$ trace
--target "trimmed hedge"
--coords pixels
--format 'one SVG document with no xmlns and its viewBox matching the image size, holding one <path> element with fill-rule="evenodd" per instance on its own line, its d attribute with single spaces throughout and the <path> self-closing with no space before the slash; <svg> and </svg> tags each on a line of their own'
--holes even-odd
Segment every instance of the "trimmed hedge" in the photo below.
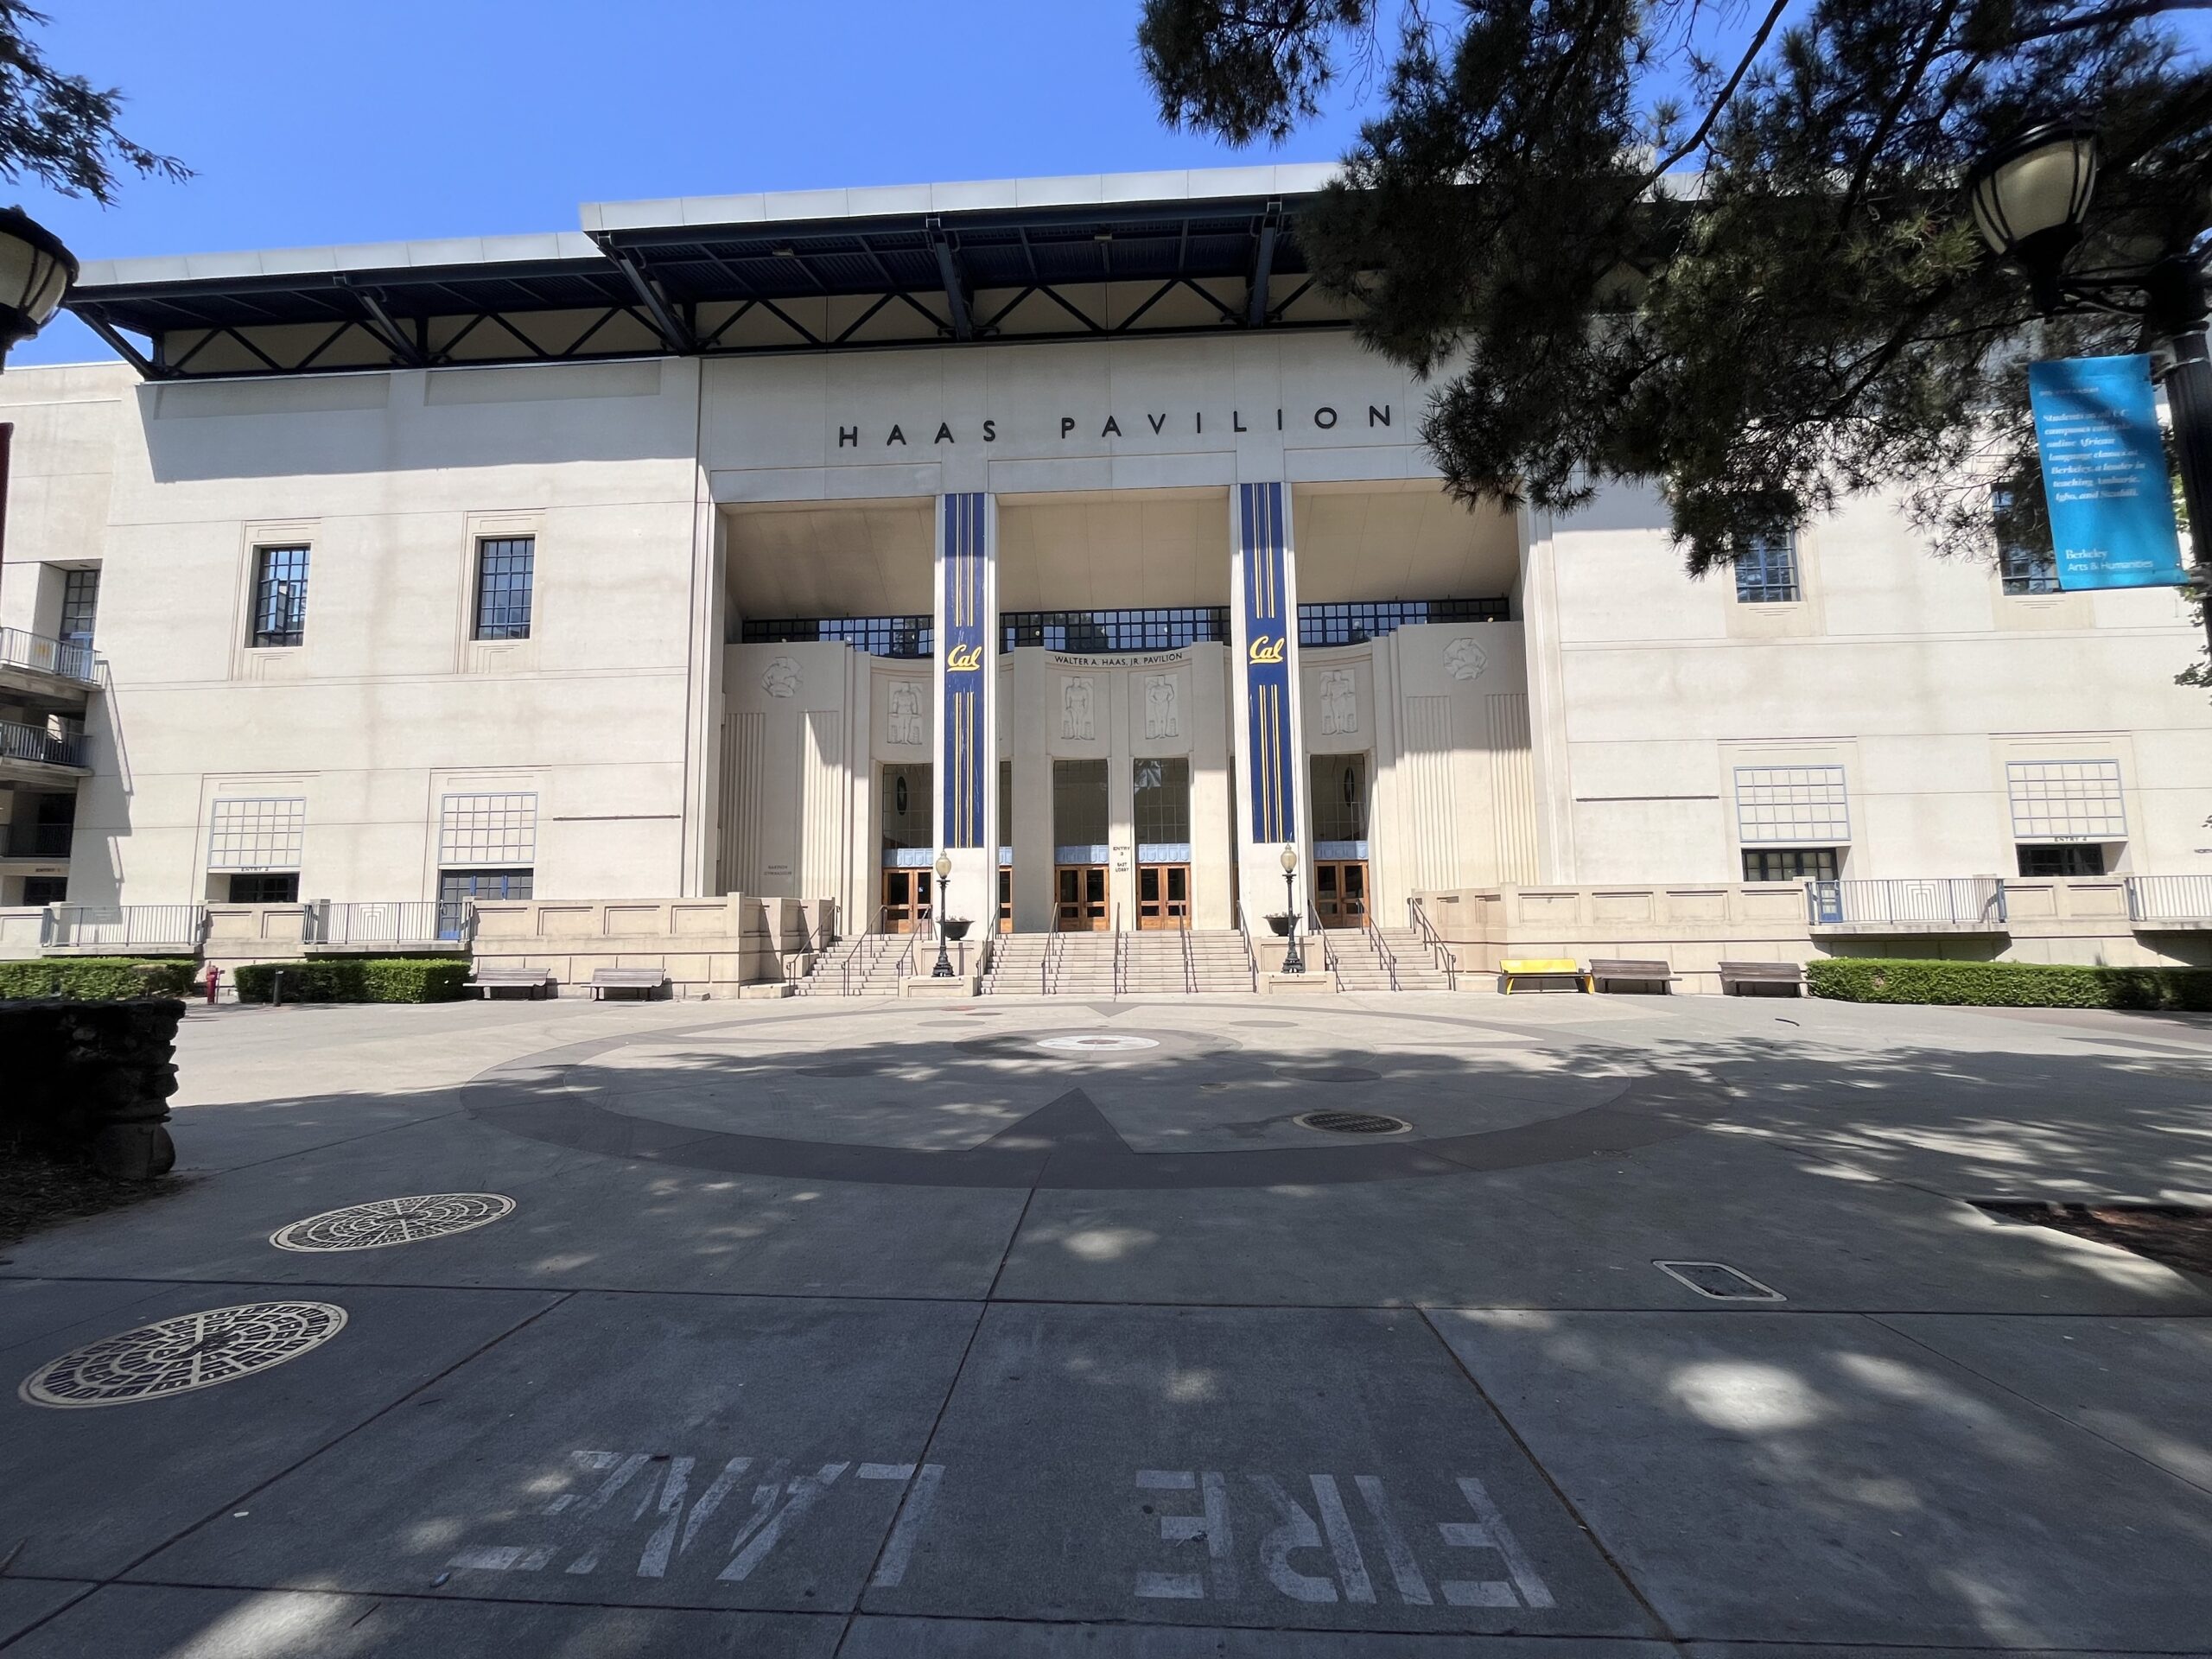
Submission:
<svg viewBox="0 0 2212 1659">
<path fill-rule="evenodd" d="M 287 1002 L 428 1002 L 460 1000 L 471 971 L 467 959 L 450 957 L 346 957 L 243 966 L 232 976 L 241 1001 L 269 1002 L 277 972 L 283 974 L 283 996 Z"/>
<path fill-rule="evenodd" d="M 1997 962 L 1833 957 L 1807 963 L 1808 988 L 1814 996 L 1858 1002 L 2204 1011 L 2212 1010 L 2212 969 L 2119 968 Z"/>
<path fill-rule="evenodd" d="M 189 995 L 197 965 L 188 958 L 86 957 L 0 962 L 0 1000 L 37 999 L 102 1001 Z"/>
</svg>

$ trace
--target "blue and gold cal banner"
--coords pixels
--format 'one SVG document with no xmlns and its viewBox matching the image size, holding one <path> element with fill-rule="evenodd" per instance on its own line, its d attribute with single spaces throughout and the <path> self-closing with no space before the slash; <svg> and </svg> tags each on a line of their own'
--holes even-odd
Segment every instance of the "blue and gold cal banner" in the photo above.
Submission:
<svg viewBox="0 0 2212 1659">
<path fill-rule="evenodd" d="M 1249 786 L 1254 842 L 1262 844 L 1295 840 L 1295 754 L 1291 728 L 1291 654 L 1296 622 L 1286 594 L 1286 544 L 1283 486 L 1280 483 L 1240 485 L 1240 531 L 1246 617 L 1245 677 L 1250 761 Z"/>
<path fill-rule="evenodd" d="M 2152 388 L 2150 357 L 2132 355 L 2037 362 L 2030 367 L 2030 386 L 2060 588 L 2072 590 L 2182 585 L 2187 579 L 2182 567 L 2171 485 Z"/>
<path fill-rule="evenodd" d="M 985 498 L 982 493 L 949 494 L 944 498 L 943 619 L 938 648 L 943 651 L 945 715 L 941 759 L 944 845 L 951 848 L 978 848 L 985 845 L 984 768 L 991 759 L 985 747 L 985 709 L 994 653 L 987 618 Z"/>
</svg>

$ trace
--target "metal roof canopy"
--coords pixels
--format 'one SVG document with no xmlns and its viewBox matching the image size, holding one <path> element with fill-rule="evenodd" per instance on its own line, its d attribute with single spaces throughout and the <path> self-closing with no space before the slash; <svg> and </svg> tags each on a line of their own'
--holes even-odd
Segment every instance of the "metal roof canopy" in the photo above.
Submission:
<svg viewBox="0 0 2212 1659">
<path fill-rule="evenodd" d="M 992 340 L 1014 309 L 1038 297 L 1056 308 L 1051 324 L 1003 335 L 1027 340 L 1201 332 L 1279 325 L 1311 281 L 1295 237 L 1296 213 L 1332 169 L 1287 166 L 1170 175 L 586 206 L 584 234 L 91 264 L 67 304 L 148 378 L 207 378 L 464 364 L 569 361 L 594 357 L 817 350 Z M 1145 315 L 1178 289 L 1198 296 L 1207 321 L 1144 327 Z M 835 329 L 791 315 L 823 298 L 873 302 Z M 1096 315 L 1101 284 L 1149 284 L 1149 294 L 1116 318 Z M 732 330 L 754 313 L 775 320 L 773 339 L 741 343 Z M 859 332 L 887 308 L 907 332 L 861 339 Z M 550 343 L 548 313 L 582 333 Z M 220 340 L 214 366 L 194 367 L 194 355 Z M 493 331 L 465 356 L 454 353 L 482 327 Z M 154 340 L 150 354 L 123 337 L 127 331 Z"/>
</svg>

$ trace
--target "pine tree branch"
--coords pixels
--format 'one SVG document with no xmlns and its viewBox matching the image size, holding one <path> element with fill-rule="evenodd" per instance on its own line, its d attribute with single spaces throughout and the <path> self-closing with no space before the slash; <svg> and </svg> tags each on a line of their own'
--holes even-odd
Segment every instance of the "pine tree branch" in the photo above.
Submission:
<svg viewBox="0 0 2212 1659">
<path fill-rule="evenodd" d="M 2124 4 L 2108 10 L 2055 22 L 2014 35 L 2010 43 L 2016 45 L 2101 27 L 2125 24 L 2173 10 L 2212 9 L 2212 0 L 2139 0 L 2135 3 Z"/>
<path fill-rule="evenodd" d="M 1727 81 L 1707 110 L 1700 124 L 1689 138 L 1655 167 L 1643 181 L 1647 187 L 1670 170 L 1673 167 L 1696 151 L 1702 144 L 1753 64 L 1787 8 L 1789 0 L 1775 0 L 1763 23 Z M 2212 6 L 2212 0 L 2191 0 L 2195 3 Z"/>
</svg>

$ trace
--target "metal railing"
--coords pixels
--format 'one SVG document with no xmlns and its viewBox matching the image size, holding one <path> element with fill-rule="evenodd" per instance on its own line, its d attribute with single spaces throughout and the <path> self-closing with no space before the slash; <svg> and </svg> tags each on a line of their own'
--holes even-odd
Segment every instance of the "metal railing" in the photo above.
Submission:
<svg viewBox="0 0 2212 1659">
<path fill-rule="evenodd" d="M 1186 911 L 1182 918 L 1179 930 L 1186 994 L 1196 994 L 1198 988 L 1194 958 L 1190 936 L 1189 917 Z"/>
<path fill-rule="evenodd" d="M 1245 948 L 1252 991 L 1256 994 L 1258 990 L 1258 971 L 1256 953 L 1249 925 L 1249 920 L 1239 899 L 1233 906 L 1237 931 Z"/>
<path fill-rule="evenodd" d="M 1389 988 L 1395 992 L 1400 989 L 1395 958 L 1372 918 L 1371 914 L 1367 914 L 1363 921 L 1362 929 L 1385 970 Z"/>
<path fill-rule="evenodd" d="M 1125 944 L 1122 924 L 1122 905 L 1117 901 L 1114 907 L 1114 915 L 1112 977 L 1113 995 L 1117 999 L 1123 995 L 1125 988 Z"/>
<path fill-rule="evenodd" d="M 70 823 L 16 823 L 7 826 L 4 855 L 13 858 L 67 858 L 70 854 L 74 826 Z"/>
<path fill-rule="evenodd" d="M 1813 926 L 1879 925 L 1999 930 L 2007 920 L 2005 893 L 2001 878 L 1980 877 L 1808 881 L 1805 883 L 1809 921 Z"/>
<path fill-rule="evenodd" d="M 2131 876 L 2125 879 L 2130 921 L 2137 925 L 2166 922 L 2212 922 L 2212 874 L 2162 876 Z"/>
<path fill-rule="evenodd" d="M 80 768 L 87 766 L 85 740 L 81 734 L 55 734 L 44 727 L 0 720 L 0 758 Z"/>
<path fill-rule="evenodd" d="M 95 653 L 89 645 L 68 642 L 10 627 L 0 627 L 0 665 L 22 667 L 93 684 L 97 678 Z"/>
<path fill-rule="evenodd" d="M 41 944 L 44 950 L 117 950 L 184 953 L 196 951 L 206 935 L 207 908 L 200 904 L 102 906 L 65 903 L 48 906 L 41 915 Z"/>
<path fill-rule="evenodd" d="M 1455 990 L 1458 970 L 1455 956 L 1426 913 L 1425 908 L 1418 898 L 1408 898 L 1408 902 L 1409 918 L 1421 934 L 1423 943 L 1431 951 L 1433 963 L 1446 975 L 1447 989 Z"/>
<path fill-rule="evenodd" d="M 1066 934 L 1056 931 L 1047 935 L 1047 943 L 1040 958 L 1040 994 L 1050 994 L 1054 988 L 1055 970 L 1065 954 Z"/>
<path fill-rule="evenodd" d="M 1343 989 L 1341 976 L 1336 954 L 1328 939 L 1328 931 L 1321 926 L 1317 912 L 1309 902 L 1305 916 L 1311 944 L 1318 944 L 1325 967 L 1339 993 Z M 1307 971 L 1313 971 L 1309 963 Z"/>
<path fill-rule="evenodd" d="M 441 900 L 341 902 L 319 901 L 307 906 L 303 944 L 329 948 L 395 947 L 423 949 L 465 947 L 472 941 L 475 925 L 474 905 L 462 899 Z"/>
</svg>

